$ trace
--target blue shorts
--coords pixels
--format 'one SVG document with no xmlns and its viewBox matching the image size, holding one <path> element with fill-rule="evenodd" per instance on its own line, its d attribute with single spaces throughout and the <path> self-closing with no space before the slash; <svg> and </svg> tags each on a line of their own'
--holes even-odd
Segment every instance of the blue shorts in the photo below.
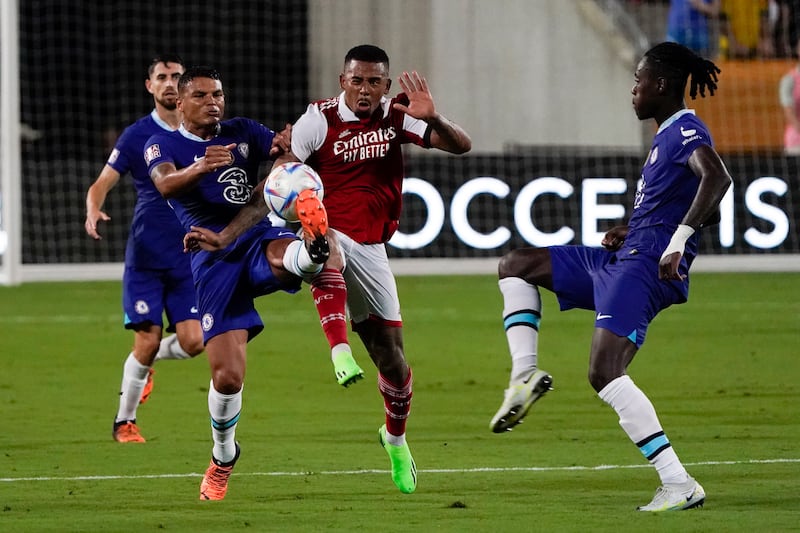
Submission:
<svg viewBox="0 0 800 533">
<path fill-rule="evenodd" d="M 630 255 L 621 257 L 604 249 L 581 246 L 555 246 L 549 248 L 552 266 L 553 288 L 562 311 L 574 308 L 596 311 L 595 327 L 606 329 L 619 336 L 626 337 L 639 347 L 643 344 L 649 324 L 660 311 L 673 304 L 686 302 L 681 289 L 675 282 L 662 281 L 658 277 L 658 260 L 644 255 Z"/>
<path fill-rule="evenodd" d="M 233 330 L 243 329 L 248 331 L 248 341 L 263 330 L 263 323 L 254 306 L 254 298 L 280 290 L 293 293 L 301 288 L 301 279 L 286 284 L 274 276 L 264 251 L 270 241 L 285 238 L 297 239 L 296 235 L 285 228 L 256 226 L 237 240 L 233 248 L 214 253 L 198 252 L 193 259 L 198 305 L 201 315 L 201 324 L 205 342 L 222 333 Z"/>
<path fill-rule="evenodd" d="M 176 323 L 191 319 L 199 320 L 200 316 L 197 309 L 194 285 L 188 261 L 183 261 L 180 265 L 172 269 L 141 269 L 126 265 L 123 277 L 123 304 L 125 328 L 135 330 L 152 325 L 163 327 L 162 314 L 166 312 L 168 323 L 167 331 L 174 332 Z"/>
</svg>

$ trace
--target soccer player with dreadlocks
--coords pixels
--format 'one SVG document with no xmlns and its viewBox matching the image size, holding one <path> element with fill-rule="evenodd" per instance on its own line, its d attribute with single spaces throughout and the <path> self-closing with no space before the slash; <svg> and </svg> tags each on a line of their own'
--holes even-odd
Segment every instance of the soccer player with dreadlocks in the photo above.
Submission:
<svg viewBox="0 0 800 533">
<path fill-rule="evenodd" d="M 638 507 L 639 511 L 668 511 L 699 507 L 705 502 L 705 490 L 687 472 L 671 446 L 650 400 L 625 372 L 644 341 L 648 326 L 660 310 L 687 301 L 689 285 L 689 269 L 697 253 L 699 228 L 718 221 L 718 206 L 732 180 L 714 147 L 708 129 L 685 104 L 684 95 L 690 80 L 690 97 L 713 95 L 717 87 L 718 66 L 677 43 L 661 43 L 646 52 L 636 68 L 632 90 L 634 111 L 640 120 L 655 119 L 658 129 L 644 164 L 628 225 L 613 228 L 606 233 L 600 247 L 566 246 L 516 249 L 502 257 L 499 264 L 499 286 L 504 300 L 503 319 L 513 365 L 503 404 L 489 424 L 494 433 L 504 433 L 520 423 L 534 402 L 551 389 L 552 376 L 538 368 L 537 349 L 541 313 L 540 286 L 555 293 L 562 310 L 581 308 L 596 312 L 590 355 L 588 379 L 600 398 L 616 411 L 622 428 L 656 470 L 662 482 L 650 504 Z"/>
</svg>

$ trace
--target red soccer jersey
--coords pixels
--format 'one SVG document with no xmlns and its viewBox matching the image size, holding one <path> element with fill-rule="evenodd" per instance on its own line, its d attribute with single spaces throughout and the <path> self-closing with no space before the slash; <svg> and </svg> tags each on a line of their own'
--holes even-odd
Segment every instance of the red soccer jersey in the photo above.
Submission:
<svg viewBox="0 0 800 533">
<path fill-rule="evenodd" d="M 402 185 L 404 174 L 402 144 L 412 143 L 429 148 L 429 133 L 427 123 L 394 109 L 392 105 L 395 101 L 408 105 L 407 95 L 401 94 L 391 100 L 384 98 L 379 109 L 368 119 L 360 119 L 345 105 L 343 93 L 336 97 L 311 103 L 292 129 L 292 151 L 301 160 L 307 163 L 320 174 L 324 187 L 324 201 L 330 225 L 360 243 L 376 243 L 388 241 L 397 228 L 402 205 Z"/>
</svg>

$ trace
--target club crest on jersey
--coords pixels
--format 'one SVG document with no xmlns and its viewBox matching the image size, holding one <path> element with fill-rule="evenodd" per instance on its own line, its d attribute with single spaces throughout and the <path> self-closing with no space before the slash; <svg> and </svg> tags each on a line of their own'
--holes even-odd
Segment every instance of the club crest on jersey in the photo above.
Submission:
<svg viewBox="0 0 800 533">
<path fill-rule="evenodd" d="M 658 146 L 655 146 L 651 151 L 649 159 L 649 161 L 651 165 L 655 163 L 658 157 Z"/>
<path fill-rule="evenodd" d="M 149 165 L 151 161 L 161 157 L 160 148 L 158 144 L 154 144 L 147 148 L 144 155 L 146 163 Z"/>
<path fill-rule="evenodd" d="M 214 323 L 214 319 L 212 314 L 207 313 L 202 316 L 201 323 L 202 329 L 207 332 L 213 327 Z"/>
<path fill-rule="evenodd" d="M 139 300 L 135 302 L 135 309 L 138 314 L 143 315 L 148 313 L 149 311 L 149 307 L 146 302 L 142 300 Z"/>
<path fill-rule="evenodd" d="M 248 143 L 239 143 L 237 147 L 238 152 L 246 159 L 248 158 L 249 151 L 249 147 Z"/>
</svg>

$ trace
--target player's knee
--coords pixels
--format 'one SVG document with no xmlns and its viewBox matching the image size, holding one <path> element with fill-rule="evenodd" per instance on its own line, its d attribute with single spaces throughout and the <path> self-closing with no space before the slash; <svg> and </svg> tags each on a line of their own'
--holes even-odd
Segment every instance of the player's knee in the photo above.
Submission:
<svg viewBox="0 0 800 533">
<path fill-rule="evenodd" d="M 518 257 L 517 250 L 512 250 L 501 257 L 498 264 L 498 272 L 499 278 L 514 277 L 516 273 L 516 265 L 518 264 L 517 255 Z"/>
<path fill-rule="evenodd" d="M 134 350 L 140 362 L 144 361 L 151 364 L 157 353 L 160 347 L 160 336 L 156 334 L 145 333 L 137 332 L 134 342 Z"/>
<path fill-rule="evenodd" d="M 588 373 L 588 381 L 597 393 L 607 386 L 610 382 L 619 377 L 618 373 L 609 371 L 609 369 L 601 368 L 595 365 L 590 365 Z"/>
<path fill-rule="evenodd" d="M 181 346 L 186 353 L 191 357 L 195 357 L 203 351 L 204 347 L 203 338 L 201 334 L 197 336 L 192 336 L 186 339 L 179 339 Z"/>
<path fill-rule="evenodd" d="M 231 368 L 219 368 L 212 371 L 212 380 L 214 385 L 214 389 L 219 393 L 228 395 L 237 393 L 241 390 L 243 383 L 243 374 Z"/>
</svg>

